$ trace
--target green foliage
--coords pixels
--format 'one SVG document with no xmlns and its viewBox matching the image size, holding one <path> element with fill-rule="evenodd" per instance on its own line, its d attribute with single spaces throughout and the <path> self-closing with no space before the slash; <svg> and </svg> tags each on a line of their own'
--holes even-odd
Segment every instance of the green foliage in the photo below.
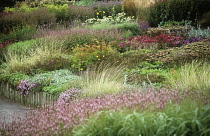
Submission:
<svg viewBox="0 0 210 136">
<path fill-rule="evenodd" d="M 75 81 L 79 79 L 79 77 L 73 74 L 71 71 L 67 70 L 59 69 L 61 70 L 57 70 L 45 73 L 37 74 L 31 77 L 27 78 L 31 83 L 36 83 L 36 82 L 40 83 L 39 86 L 40 89 L 41 87 L 43 91 L 47 93 L 53 94 L 60 93 L 66 89 L 68 88 L 64 87 L 70 82 L 70 83 Z"/>
<path fill-rule="evenodd" d="M 23 4 L 19 7 L 15 7 L 11 8 L 9 7 L 5 7 L 5 10 L 3 11 L 9 12 L 7 11 L 18 12 L 29 12 L 34 10 L 38 8 L 30 8 L 28 5 L 24 4 Z"/>
<path fill-rule="evenodd" d="M 90 7 L 79 6 L 69 5 L 68 9 L 69 11 L 70 20 L 71 22 L 69 23 L 75 23 L 73 22 L 80 20 L 78 21 L 84 22 L 89 18 L 93 18 L 94 16 L 94 10 Z"/>
<path fill-rule="evenodd" d="M 30 26 L 25 26 L 23 27 L 17 27 L 13 28 L 13 30 L 8 33 L 10 34 L 2 34 L 1 36 L 0 43 L 6 41 L 6 40 L 10 40 L 15 39 L 15 40 L 20 41 L 29 40 L 33 38 L 33 37 L 36 33 L 36 32 L 35 28 L 34 28 Z"/>
<path fill-rule="evenodd" d="M 205 8 L 209 6 L 210 6 L 210 1 L 208 0 L 169 0 L 165 1 L 165 0 L 163 1 L 159 1 L 154 4 L 150 9 L 148 19 L 149 22 L 151 27 L 159 26 L 157 25 L 161 22 L 165 22 L 170 20 L 172 21 L 176 21 L 189 20 L 193 22 L 194 23 L 198 23 L 198 21 L 204 13 L 208 11 L 209 9 Z"/>
<path fill-rule="evenodd" d="M 91 29 L 97 29 L 95 30 L 102 29 L 117 29 L 122 32 L 124 32 L 124 34 L 129 32 L 130 33 L 129 35 L 135 36 L 139 34 L 140 34 L 140 30 L 138 24 L 136 23 L 124 22 L 124 23 L 109 25 L 111 24 L 107 23 L 94 24 L 90 26 L 85 27 Z M 124 37 L 126 37 L 125 35 Z"/>
<path fill-rule="evenodd" d="M 164 65 L 162 63 L 158 62 L 154 62 L 153 64 L 146 62 L 141 62 L 139 65 L 134 67 L 135 68 L 126 69 L 126 72 L 128 76 L 128 80 L 127 83 L 136 84 L 142 84 L 143 82 L 148 83 L 160 83 L 164 81 L 168 78 L 168 72 L 167 68 L 164 68 Z"/>
<path fill-rule="evenodd" d="M 1 31 L 5 33 L 10 31 L 14 29 L 15 27 L 19 27 L 30 26 L 35 27 L 39 25 L 50 24 L 55 24 L 55 19 L 56 21 L 55 15 L 53 13 L 49 13 L 46 8 L 38 8 L 38 9 L 28 12 L 15 12 L 6 16 L 1 17 L 0 25 Z"/>
<path fill-rule="evenodd" d="M 200 37 L 205 39 L 210 38 L 210 28 L 209 27 L 205 29 L 203 29 L 199 27 L 197 28 L 191 27 L 190 31 L 188 33 L 188 37 Z"/>
<path fill-rule="evenodd" d="M 72 2 L 67 0 L 26 0 L 23 2 L 18 4 L 22 5 L 20 4 L 26 4 L 30 7 L 39 7 L 44 5 L 47 4 L 61 5 L 68 4 L 72 4 Z"/>
<path fill-rule="evenodd" d="M 28 52 L 32 49 L 36 47 L 37 40 L 33 40 L 35 39 L 32 40 L 20 41 L 12 44 L 6 47 L 6 50 L 10 52 L 15 52 L 19 54 L 27 53 Z"/>
<path fill-rule="evenodd" d="M 183 135 L 193 135 L 191 136 L 203 135 L 207 136 L 210 132 L 209 128 L 210 114 L 209 116 L 210 109 L 209 105 L 204 106 L 202 107 L 191 102 L 187 104 L 185 103 L 180 106 L 176 105 L 172 105 L 164 111 L 160 112 L 151 112 L 143 111 L 145 112 L 127 111 L 118 111 L 114 112 L 108 111 L 103 111 L 99 112 L 93 116 L 84 123 L 74 128 L 73 133 L 74 136 L 93 136 L 97 135 L 102 136 L 140 136 L 138 135 L 150 136 L 154 135 L 159 136 L 168 135 L 166 136 Z"/>
<path fill-rule="evenodd" d="M 116 42 L 112 42 L 108 44 L 107 44 L 104 42 L 99 42 L 99 41 L 95 39 L 92 43 L 88 44 L 85 44 L 81 46 L 79 45 L 73 49 L 72 53 L 73 53 L 71 57 L 70 56 L 70 61 L 72 65 L 71 67 L 76 70 L 84 70 L 88 67 L 94 64 L 95 62 L 100 61 L 107 57 L 109 57 L 110 54 L 116 53 L 116 52 L 113 47 L 116 46 Z"/>
<path fill-rule="evenodd" d="M 178 21 L 174 21 L 168 20 L 170 21 L 160 22 L 161 23 L 157 26 L 162 27 L 173 27 L 186 26 L 191 25 L 191 21 L 186 20 Z"/>
<path fill-rule="evenodd" d="M 80 6 L 88 6 L 94 3 L 96 1 L 94 0 L 78 0 L 80 1 L 75 1 L 75 3 L 73 4 Z"/>
<path fill-rule="evenodd" d="M 147 54 L 148 58 L 147 57 L 147 61 L 152 62 L 157 61 L 165 63 L 163 64 L 174 65 L 178 65 L 182 64 L 186 62 L 191 62 L 192 60 L 201 59 L 205 60 L 203 59 L 209 60 L 209 55 L 210 45 L 209 47 L 210 41 L 209 43 L 207 39 L 207 42 L 202 42 L 202 41 L 189 44 L 184 46 L 171 48 L 163 50 L 159 50 L 155 52 Z"/>
<path fill-rule="evenodd" d="M 2 82 L 6 82 L 13 86 L 13 87 L 17 87 L 20 81 L 24 80 L 24 79 L 28 78 L 28 75 L 21 73 L 14 73 L 7 75 L 9 74 L 2 74 L 4 73 L 0 74 L 0 81 Z"/>
<path fill-rule="evenodd" d="M 196 91 L 206 92 L 209 93 L 210 89 L 210 83 L 209 85 L 210 79 L 209 80 L 210 72 L 210 64 L 207 62 L 201 62 L 193 61 L 193 62 L 189 64 L 185 64 L 185 65 L 180 67 L 180 68 L 175 70 L 171 70 L 170 73 L 168 80 L 165 82 L 168 83 L 170 87 L 182 90 L 187 89 L 187 90 Z"/>
<path fill-rule="evenodd" d="M 69 66 L 68 56 L 64 55 L 64 40 L 54 37 L 47 37 L 45 38 L 37 39 L 28 44 L 26 43 L 25 45 L 23 44 L 26 48 L 17 43 L 16 46 L 9 48 L 11 49 L 6 51 L 8 52 L 5 52 L 5 64 L 1 67 L 1 71 L 4 73 L 9 73 L 20 72 L 28 74 L 33 74 L 36 69 L 47 70 L 55 70 Z"/>
<path fill-rule="evenodd" d="M 68 21 L 70 18 L 69 13 L 70 11 L 68 9 L 68 5 L 66 4 L 62 5 L 58 5 L 50 4 L 51 5 L 47 4 L 42 5 L 47 8 L 48 11 L 55 14 L 56 18 L 56 20 L 57 22 L 62 21 Z"/>
</svg>

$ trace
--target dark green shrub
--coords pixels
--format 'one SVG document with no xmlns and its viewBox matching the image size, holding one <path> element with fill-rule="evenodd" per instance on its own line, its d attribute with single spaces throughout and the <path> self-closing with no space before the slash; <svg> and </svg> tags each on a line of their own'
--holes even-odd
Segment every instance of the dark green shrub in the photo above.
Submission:
<svg viewBox="0 0 210 136">
<path fill-rule="evenodd" d="M 201 27 L 205 27 L 205 28 L 210 26 L 210 11 L 208 11 L 208 12 L 203 14 L 202 18 L 199 20 L 199 24 L 201 24 Z"/>
<path fill-rule="evenodd" d="M 197 24 L 202 15 L 208 11 L 210 10 L 206 7 L 209 7 L 210 5 L 210 1 L 208 0 L 160 0 L 150 7 L 150 11 L 148 16 L 148 20 L 150 24 L 150 26 L 155 27 L 161 22 L 170 21 L 168 20 L 176 21 L 189 20 L 193 22 L 195 24 Z"/>
<path fill-rule="evenodd" d="M 17 27 L 12 30 L 14 31 L 12 31 L 8 34 L 1 35 L 0 43 L 5 41 L 8 40 L 15 39 L 19 41 L 29 40 L 33 38 L 34 34 L 36 34 L 36 32 L 35 28 L 34 28 L 30 26 L 25 26 L 21 27 Z"/>
</svg>

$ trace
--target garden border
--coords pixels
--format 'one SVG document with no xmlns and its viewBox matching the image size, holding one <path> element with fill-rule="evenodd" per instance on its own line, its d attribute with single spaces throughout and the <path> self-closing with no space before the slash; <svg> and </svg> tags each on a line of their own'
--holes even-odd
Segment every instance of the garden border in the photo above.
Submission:
<svg viewBox="0 0 210 136">
<path fill-rule="evenodd" d="M 44 92 L 39 92 L 31 91 L 25 96 L 18 91 L 12 88 L 9 84 L 4 82 L 0 82 L 0 97 L 6 98 L 19 103 L 23 105 L 37 107 L 44 107 L 50 104 L 53 104 L 56 99 L 56 96 L 54 95 L 48 94 Z"/>
</svg>

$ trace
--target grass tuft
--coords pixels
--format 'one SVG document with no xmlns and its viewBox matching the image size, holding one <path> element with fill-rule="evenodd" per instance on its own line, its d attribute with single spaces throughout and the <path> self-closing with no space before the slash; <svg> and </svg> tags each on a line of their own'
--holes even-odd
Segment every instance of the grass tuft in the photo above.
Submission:
<svg viewBox="0 0 210 136">
<path fill-rule="evenodd" d="M 171 71 L 170 76 L 170 77 L 167 82 L 169 83 L 171 87 L 178 89 L 184 90 L 185 89 L 193 91 L 198 91 L 209 92 L 210 90 L 210 64 L 206 62 L 202 63 L 197 61 L 193 61 L 192 63 L 188 64 L 186 64 L 179 69 L 177 70 Z"/>
<path fill-rule="evenodd" d="M 84 73 L 84 79 L 85 85 L 83 88 L 87 96 L 91 96 L 97 94 L 108 94 L 117 92 L 123 89 L 124 88 L 123 84 L 124 82 L 124 78 L 123 73 L 125 68 L 122 64 L 117 66 L 115 66 L 106 62 L 102 62 L 95 68 L 93 70 L 89 69 Z"/>
</svg>

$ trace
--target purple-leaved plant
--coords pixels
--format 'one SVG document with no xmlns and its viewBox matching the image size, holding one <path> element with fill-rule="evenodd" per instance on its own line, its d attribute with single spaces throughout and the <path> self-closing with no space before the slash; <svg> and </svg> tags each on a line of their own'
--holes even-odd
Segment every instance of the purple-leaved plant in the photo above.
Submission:
<svg viewBox="0 0 210 136">
<path fill-rule="evenodd" d="M 73 127 L 77 125 L 86 119 L 91 115 L 100 111 L 105 110 L 115 110 L 113 111 L 125 109 L 140 111 L 146 108 L 150 107 L 155 110 L 164 108 L 168 103 L 175 103 L 179 104 L 182 100 L 188 97 L 195 100 L 200 99 L 208 103 L 210 102 L 209 96 L 196 94 L 195 92 L 184 91 L 163 89 L 159 90 L 148 88 L 144 91 L 140 90 L 126 90 L 119 93 L 107 95 L 101 95 L 94 97 L 75 97 L 75 99 L 70 99 L 71 94 L 77 94 L 81 92 L 81 90 L 75 89 L 71 89 L 63 94 L 70 96 L 60 96 L 59 100 L 64 98 L 64 101 L 59 101 L 53 105 L 42 109 L 37 109 L 31 112 L 27 112 L 25 115 L 25 118 L 15 120 L 11 124 L 7 124 L 1 125 L 0 123 L 0 129 L 4 130 L 7 135 L 13 135 L 17 136 L 30 135 L 32 136 L 37 135 L 69 135 Z"/>
<path fill-rule="evenodd" d="M 33 87 L 34 88 L 40 84 L 38 82 L 34 83 L 30 83 L 28 79 L 24 79 L 26 80 L 23 80 L 20 82 L 18 88 L 17 86 L 17 90 L 21 90 L 21 92 L 19 92 L 25 96 L 29 93 L 29 89 L 30 91 Z"/>
</svg>

